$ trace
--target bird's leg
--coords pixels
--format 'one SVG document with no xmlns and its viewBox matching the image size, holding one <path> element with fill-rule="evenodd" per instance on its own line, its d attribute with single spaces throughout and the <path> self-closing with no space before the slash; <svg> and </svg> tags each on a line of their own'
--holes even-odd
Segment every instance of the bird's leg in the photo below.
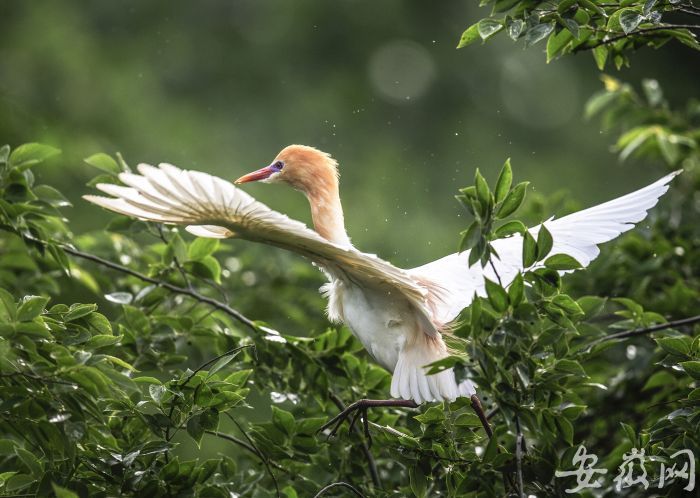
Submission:
<svg viewBox="0 0 700 498">
<path fill-rule="evenodd" d="M 375 407 L 391 407 L 416 408 L 419 406 L 412 400 L 394 399 L 386 400 L 362 399 L 353 403 L 339 413 L 320 428 L 317 432 L 322 432 L 327 429 L 331 428 L 328 438 L 335 436 L 344 421 L 349 419 L 351 431 L 360 416 L 362 417 L 364 432 L 371 445 L 371 438 L 369 432 L 369 426 L 367 416 L 367 409 Z M 491 428 L 478 396 L 474 393 L 471 397 L 471 405 L 480 420 L 485 431 L 489 438 L 493 437 L 493 432 Z"/>
<path fill-rule="evenodd" d="M 392 407 L 417 408 L 418 406 L 413 400 L 393 399 L 388 400 L 362 399 L 351 404 L 319 429 L 318 432 L 322 432 L 327 429 L 332 428 L 327 438 L 334 437 L 343 422 L 356 412 L 350 422 L 350 427 L 352 428 L 359 417 L 363 417 L 363 426 L 365 434 L 370 442 L 369 433 L 369 425 L 367 419 L 367 412 L 368 408 L 379 407 Z"/>
<path fill-rule="evenodd" d="M 488 421 L 488 419 L 484 411 L 479 398 L 477 394 L 473 394 L 470 399 L 471 399 L 471 405 L 476 414 L 480 420 L 483 427 L 485 431 L 489 438 L 492 438 L 493 432 Z"/>
</svg>

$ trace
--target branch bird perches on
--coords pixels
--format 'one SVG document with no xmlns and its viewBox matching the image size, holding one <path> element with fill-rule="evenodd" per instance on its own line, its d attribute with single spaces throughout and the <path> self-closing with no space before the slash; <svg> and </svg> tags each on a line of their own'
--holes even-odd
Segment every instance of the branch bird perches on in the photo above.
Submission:
<svg viewBox="0 0 700 498">
<path fill-rule="evenodd" d="M 331 156 L 312 147 L 293 145 L 282 150 L 270 165 L 239 178 L 236 183 L 259 181 L 267 183 L 285 183 L 305 194 L 310 204 L 315 232 L 303 224 L 269 208 L 229 182 L 202 172 L 182 170 L 168 164 L 160 164 L 159 168 L 144 164 L 138 166 L 139 175 L 125 172 L 118 177 L 126 186 L 99 184 L 97 188 L 113 197 L 85 196 L 87 200 L 113 211 L 147 221 L 186 225 L 189 232 L 202 237 L 222 238 L 237 237 L 286 249 L 308 258 L 322 269 L 329 281 L 321 288 L 328 301 L 327 313 L 331 320 L 345 323 L 377 362 L 393 374 L 391 389 L 392 400 L 372 400 L 371 406 L 413 406 L 424 402 L 453 400 L 460 396 L 468 397 L 490 436 L 490 428 L 470 379 L 458 381 L 451 368 L 429 376 L 424 367 L 449 355 L 442 334 L 476 295 L 485 296 L 485 279 L 499 279 L 506 288 L 522 269 L 522 239 L 520 235 L 494 241 L 493 246 L 500 257 L 486 267 L 468 265 L 468 251 L 450 255 L 420 267 L 406 270 L 398 268 L 372 254 L 363 253 L 353 246 L 345 230 L 343 213 L 340 200 L 337 163 Z M 664 193 L 677 171 L 646 187 L 606 203 L 543 223 L 553 237 L 552 253 L 569 254 L 585 267 L 599 254 L 598 244 L 611 240 L 641 221 Z M 367 404 L 358 403 L 356 408 L 366 410 Z M 536 237 L 539 225 L 529 230 Z"/>
</svg>

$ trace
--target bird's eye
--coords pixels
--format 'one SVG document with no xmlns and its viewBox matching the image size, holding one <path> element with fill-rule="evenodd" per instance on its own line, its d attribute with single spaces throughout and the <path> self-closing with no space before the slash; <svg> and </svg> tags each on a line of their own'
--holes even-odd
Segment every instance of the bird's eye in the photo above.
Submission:
<svg viewBox="0 0 700 498">
<path fill-rule="evenodd" d="M 281 171 L 282 170 L 284 166 L 284 162 L 282 161 L 277 161 L 273 164 L 273 168 L 279 171 Z"/>
</svg>

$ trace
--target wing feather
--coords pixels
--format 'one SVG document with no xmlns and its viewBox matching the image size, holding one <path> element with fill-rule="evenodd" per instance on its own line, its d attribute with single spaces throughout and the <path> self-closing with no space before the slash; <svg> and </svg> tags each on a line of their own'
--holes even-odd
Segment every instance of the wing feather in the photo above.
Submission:
<svg viewBox="0 0 700 498">
<path fill-rule="evenodd" d="M 138 168 L 139 174 L 123 173 L 118 177 L 127 187 L 101 183 L 98 188 L 112 197 L 86 195 L 85 199 L 112 211 L 144 220 L 188 225 L 187 230 L 198 236 L 221 238 L 234 236 L 283 248 L 300 254 L 312 260 L 336 277 L 352 281 L 363 286 L 378 286 L 401 293 L 419 310 L 426 334 L 434 333 L 425 299 L 427 291 L 406 272 L 371 254 L 362 253 L 354 248 L 335 245 L 301 223 L 269 208 L 229 182 L 205 173 L 181 170 L 169 164 L 161 164 L 158 168 L 142 163 Z"/>
<path fill-rule="evenodd" d="M 670 181 L 681 171 L 676 171 L 643 188 L 610 201 L 571 214 L 558 219 L 551 219 L 543 223 L 552 234 L 553 246 L 550 254 L 564 253 L 574 257 L 584 268 L 601 253 L 598 245 L 611 240 L 632 228 L 646 217 L 648 210 L 655 206 L 661 196 L 668 190 Z M 435 319 L 440 323 L 448 323 L 456 318 L 460 312 L 470 304 L 474 295 L 486 296 L 484 278 L 497 282 L 497 275 L 489 264 L 484 269 L 478 264 L 468 267 L 469 251 L 459 254 L 453 254 L 409 271 L 416 278 L 430 280 L 442 291 L 428 298 L 433 304 Z M 500 257 L 491 259 L 503 284 L 507 286 L 522 269 L 522 236 L 517 235 L 498 240 L 492 244 Z M 541 225 L 529 229 L 530 233 L 536 237 Z"/>
</svg>

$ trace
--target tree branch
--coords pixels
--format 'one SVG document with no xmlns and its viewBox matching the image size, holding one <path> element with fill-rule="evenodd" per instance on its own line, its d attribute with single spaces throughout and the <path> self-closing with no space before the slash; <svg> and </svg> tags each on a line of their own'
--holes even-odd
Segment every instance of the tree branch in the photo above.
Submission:
<svg viewBox="0 0 700 498">
<path fill-rule="evenodd" d="M 643 28 L 638 30 L 620 34 L 607 39 L 602 40 L 592 45 L 581 45 L 575 48 L 572 52 L 575 53 L 587 50 L 591 50 L 601 46 L 611 44 L 622 39 L 628 38 L 634 35 L 639 35 L 643 36 L 658 31 L 678 29 L 700 30 L 700 25 L 688 24 L 680 24 L 676 25 L 666 25 Z"/>
<path fill-rule="evenodd" d="M 344 487 L 351 490 L 355 495 L 361 498 L 365 498 L 363 494 L 353 486 L 345 482 L 336 482 L 326 486 L 319 491 L 313 498 L 318 498 L 324 494 L 328 491 L 335 487 Z"/>
<path fill-rule="evenodd" d="M 361 443 L 361 447 L 369 466 L 370 473 L 374 486 L 381 489 L 381 483 L 374 458 L 369 448 L 366 440 L 362 436 Z M 330 397 L 341 413 L 346 407 L 339 397 L 332 392 L 328 392 Z M 353 425 L 352 429 L 358 436 L 361 432 L 359 427 Z"/>
<path fill-rule="evenodd" d="M 55 244 L 67 253 L 79 258 L 91 261 L 99 265 L 134 277 L 142 281 L 162 287 L 176 294 L 185 295 L 223 312 L 239 322 L 246 326 L 254 332 L 258 333 L 259 329 L 253 320 L 248 318 L 240 312 L 226 304 L 202 294 L 192 289 L 181 287 L 153 278 L 127 267 L 92 254 L 84 252 L 65 244 L 57 243 Z M 44 246 L 49 246 L 48 242 L 23 234 L 23 238 L 32 242 L 40 244 Z"/>
<path fill-rule="evenodd" d="M 276 489 L 276 493 L 278 498 L 281 496 L 279 486 L 277 479 L 272 470 L 270 466 L 270 459 L 257 447 L 252 439 L 243 428 L 239 423 L 231 414 L 226 412 L 225 414 L 236 426 L 241 433 L 246 439 L 248 443 L 257 453 L 259 457 L 265 466 L 268 472 L 274 483 Z"/>
<path fill-rule="evenodd" d="M 593 346 L 599 343 L 610 340 L 621 339 L 643 335 L 666 329 L 690 325 L 700 322 L 700 314 L 692 317 L 677 320 L 655 325 L 650 327 L 639 329 L 634 329 L 611 334 L 593 341 L 589 346 Z"/>
<path fill-rule="evenodd" d="M 285 468 L 281 465 L 275 462 L 271 461 L 266 462 L 262 455 L 258 453 L 256 449 L 248 443 L 242 440 L 228 434 L 217 431 L 209 430 L 204 430 L 205 433 L 228 441 L 240 446 L 250 452 L 257 456 L 266 465 L 268 464 L 288 474 L 289 474 L 289 470 Z M 273 475 L 273 479 L 276 481 Z"/>
</svg>

